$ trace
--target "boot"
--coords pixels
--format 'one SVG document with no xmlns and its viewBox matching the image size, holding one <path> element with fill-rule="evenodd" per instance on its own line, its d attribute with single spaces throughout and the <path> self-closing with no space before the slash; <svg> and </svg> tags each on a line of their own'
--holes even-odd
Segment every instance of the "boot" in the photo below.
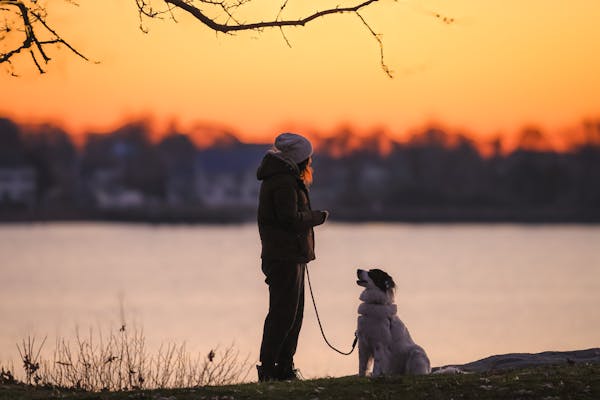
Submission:
<svg viewBox="0 0 600 400">
<path fill-rule="evenodd" d="M 256 366 L 258 375 L 258 381 L 261 382 L 267 382 L 277 380 L 276 371 L 275 365 L 270 365 L 264 364 L 266 365 L 258 365 Z"/>
<path fill-rule="evenodd" d="M 291 363 L 285 363 L 277 364 L 275 369 L 276 373 L 276 379 L 284 381 L 292 381 L 299 380 L 301 376 L 299 370 L 294 368 L 293 362 Z"/>
</svg>

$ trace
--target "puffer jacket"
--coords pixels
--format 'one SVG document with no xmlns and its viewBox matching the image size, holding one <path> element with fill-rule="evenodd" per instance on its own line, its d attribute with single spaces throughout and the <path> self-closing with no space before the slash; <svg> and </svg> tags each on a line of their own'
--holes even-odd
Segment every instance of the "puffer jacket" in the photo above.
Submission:
<svg viewBox="0 0 600 400">
<path fill-rule="evenodd" d="M 300 263 L 306 263 L 315 259 L 313 227 L 323 223 L 325 218 L 325 212 L 311 210 L 308 190 L 300 178 L 297 165 L 272 153 L 267 153 L 257 171 L 257 178 L 262 181 L 260 190 L 258 212 L 258 225 L 262 246 L 261 256 L 263 260 L 282 260 Z"/>
</svg>

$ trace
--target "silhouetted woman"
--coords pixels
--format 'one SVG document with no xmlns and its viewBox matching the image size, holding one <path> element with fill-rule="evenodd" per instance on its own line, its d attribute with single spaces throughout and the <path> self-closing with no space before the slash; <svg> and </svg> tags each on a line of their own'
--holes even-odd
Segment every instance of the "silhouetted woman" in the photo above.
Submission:
<svg viewBox="0 0 600 400">
<path fill-rule="evenodd" d="M 258 224 L 262 247 L 262 269 L 269 287 L 269 310 L 265 320 L 260 355 L 261 365 L 257 365 L 259 381 L 297 379 L 293 361 L 303 317 L 304 303 L 304 275 L 307 263 L 315 259 L 313 227 L 324 223 L 329 215 L 326 211 L 311 211 L 308 188 L 312 181 L 311 157 L 313 152 L 311 143 L 303 136 L 291 133 L 283 133 L 275 139 L 274 147 L 266 153 L 257 172 L 257 178 L 262 181 L 259 198 L 258 215 Z"/>
</svg>

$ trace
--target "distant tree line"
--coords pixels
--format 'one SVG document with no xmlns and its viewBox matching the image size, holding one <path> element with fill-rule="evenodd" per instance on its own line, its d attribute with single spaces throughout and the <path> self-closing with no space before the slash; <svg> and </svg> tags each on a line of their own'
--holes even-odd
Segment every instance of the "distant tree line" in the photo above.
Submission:
<svg viewBox="0 0 600 400">
<path fill-rule="evenodd" d="M 317 152 L 314 158 L 315 182 L 312 189 L 315 206 L 329 209 L 337 220 L 470 221 L 600 222 L 600 123 L 587 125 L 585 140 L 564 151 L 555 151 L 543 145 L 543 134 L 534 130 L 525 131 L 514 150 L 504 151 L 500 142 L 495 143 L 490 154 L 484 155 L 469 137 L 449 134 L 440 129 L 428 129 L 401 143 L 379 134 L 361 138 L 347 131 L 328 138 L 315 138 Z M 173 131 L 154 142 L 144 123 L 130 123 L 108 133 L 89 133 L 78 147 L 67 132 L 51 124 L 32 127 L 20 126 L 8 119 L 0 119 L 0 178 L 0 220 L 39 219 L 103 219 L 107 218 L 164 221 L 236 221 L 253 220 L 258 183 L 254 172 L 269 144 L 244 144 L 226 132 L 209 147 L 198 147 L 187 133 Z M 26 205 L 8 196 L 10 182 L 10 171 L 25 167 L 34 171 L 35 187 L 34 200 Z"/>
<path fill-rule="evenodd" d="M 406 143 L 391 143 L 387 156 L 382 156 L 376 143 L 356 149 L 349 155 L 337 158 L 323 154 L 317 161 L 319 187 L 336 188 L 325 201 L 345 219 L 428 221 L 432 220 L 537 221 L 598 221 L 600 209 L 600 124 L 594 134 L 568 151 L 559 152 L 544 148 L 544 143 L 531 141 L 531 137 L 544 137 L 538 132 L 524 132 L 521 143 L 514 150 L 504 153 L 497 142 L 492 154 L 484 157 L 471 139 L 463 136 L 452 137 L 443 131 L 433 129 L 414 136 Z"/>
</svg>

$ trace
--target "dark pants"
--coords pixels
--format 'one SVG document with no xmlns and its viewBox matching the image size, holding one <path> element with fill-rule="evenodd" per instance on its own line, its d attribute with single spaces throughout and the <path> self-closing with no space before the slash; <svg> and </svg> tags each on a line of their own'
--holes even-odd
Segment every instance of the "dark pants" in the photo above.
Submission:
<svg viewBox="0 0 600 400">
<path fill-rule="evenodd" d="M 304 303 L 304 276 L 306 265 L 287 261 L 262 260 L 262 270 L 266 277 L 266 282 L 269 286 L 269 311 L 265 320 L 260 355 L 261 365 L 269 367 L 278 364 L 280 368 L 291 368 L 303 319 Z"/>
</svg>

